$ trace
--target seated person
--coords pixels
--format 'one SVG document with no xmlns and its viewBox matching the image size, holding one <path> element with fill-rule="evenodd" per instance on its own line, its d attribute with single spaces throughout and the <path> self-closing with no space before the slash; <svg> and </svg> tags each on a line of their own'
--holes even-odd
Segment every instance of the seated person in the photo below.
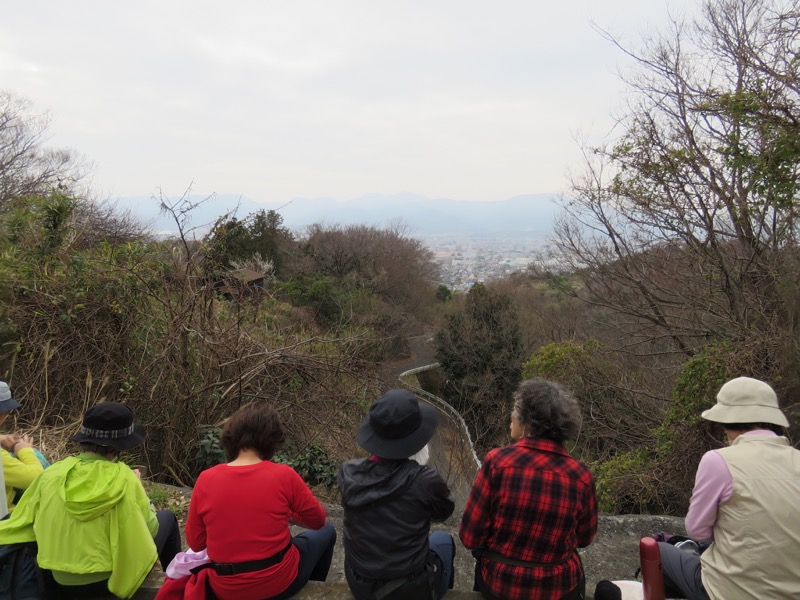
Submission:
<svg viewBox="0 0 800 600">
<path fill-rule="evenodd" d="M 255 600 L 288 598 L 296 594 L 309 580 L 325 581 L 330 567 L 336 536 L 335 528 L 327 522 L 325 510 L 296 471 L 289 466 L 270 460 L 285 440 L 278 413 L 269 404 L 254 402 L 242 407 L 224 423 L 220 440 L 229 462 L 203 471 L 198 477 L 191 499 L 185 533 L 188 545 L 196 551 L 206 550 L 210 561 L 207 568 L 192 576 L 185 586 L 184 597 L 191 597 L 191 590 L 202 589 L 208 584 L 217 600 Z M 289 524 L 297 524 L 311 529 L 292 538 Z"/>
<path fill-rule="evenodd" d="M 715 406 L 701 413 L 703 418 L 723 425 L 729 445 L 724 448 L 707 452 L 699 463 L 685 524 L 688 535 L 700 541 L 714 540 L 701 556 L 665 543 L 659 543 L 667 597 L 697 600 L 720 599 L 751 600 L 800 598 L 800 576 L 797 561 L 800 549 L 800 451 L 792 447 L 783 433 L 789 422 L 779 407 L 777 395 L 767 383 L 747 377 L 739 377 L 724 384 L 717 395 Z"/>
<path fill-rule="evenodd" d="M 26 435 L 12 434 L 10 435 L 0 435 L 0 454 L 2 461 L 5 483 L 4 488 L 8 513 L 13 511 L 18 494 L 27 489 L 38 475 L 42 473 L 44 468 L 33 446 L 33 441 L 31 437 Z M 11 411 L 21 406 L 13 397 L 8 386 L 5 382 L 0 381 L 0 426 L 4 423 Z"/>
<path fill-rule="evenodd" d="M 501 600 L 576 600 L 584 598 L 585 580 L 582 564 L 577 549 L 589 546 L 597 531 L 597 503 L 593 476 L 586 465 L 570 457 L 563 444 L 577 435 L 581 421 L 580 408 L 575 398 L 558 384 L 539 379 L 522 381 L 515 393 L 509 433 L 514 443 L 488 452 L 474 483 L 460 525 L 460 538 L 477 559 L 475 588 L 486 598 Z"/>
<path fill-rule="evenodd" d="M 0 520 L 4 519 L 8 517 L 8 511 L 7 502 L 5 494 L 0 494 Z M 4 477 L 2 465 L 2 462 L 0 462 L 0 489 L 4 489 Z"/>
<path fill-rule="evenodd" d="M 368 458 L 344 462 L 338 475 L 344 513 L 345 576 L 356 600 L 438 600 L 453 586 L 455 546 L 452 535 L 439 531 L 429 534 L 431 522 L 446 520 L 454 512 L 454 501 L 446 484 L 437 471 L 409 458 L 425 449 L 436 429 L 438 421 L 436 409 L 418 401 L 414 393 L 397 388 L 388 392 L 373 404 L 357 432 L 358 444 L 373 455 Z"/>
<path fill-rule="evenodd" d="M 0 540 L 7 544 L 36 541 L 38 546 L 37 562 L 41 568 L 50 570 L 63 598 L 88 598 L 112 594 L 123 599 L 132 596 L 151 570 L 157 557 L 164 569 L 181 548 L 180 534 L 174 513 L 167 510 L 154 512 L 137 473 L 118 460 L 119 452 L 135 447 L 144 440 L 144 427 L 133 422 L 133 414 L 127 406 L 116 402 L 103 402 L 89 409 L 84 416 L 79 432 L 69 439 L 80 444 L 82 452 L 55 463 L 35 479 L 8 520 L 0 522 Z"/>
</svg>

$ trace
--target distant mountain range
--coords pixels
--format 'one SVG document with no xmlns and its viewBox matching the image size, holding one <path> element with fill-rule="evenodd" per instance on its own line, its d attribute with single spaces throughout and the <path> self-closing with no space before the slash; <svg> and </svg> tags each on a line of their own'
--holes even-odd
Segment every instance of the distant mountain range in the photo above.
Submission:
<svg viewBox="0 0 800 600">
<path fill-rule="evenodd" d="M 258 210 L 278 210 L 286 226 L 296 232 L 314 223 L 349 225 L 360 224 L 383 227 L 398 220 L 407 226 L 411 235 L 417 237 L 438 237 L 457 236 L 473 238 L 489 237 L 530 238 L 542 238 L 552 231 L 553 219 L 560 209 L 555 202 L 557 196 L 550 194 L 521 195 L 506 200 L 493 202 L 473 202 L 431 198 L 410 193 L 401 193 L 392 195 L 368 194 L 348 201 L 338 201 L 327 198 L 310 199 L 297 198 L 283 205 L 271 205 L 235 195 L 217 195 L 202 203 L 192 213 L 192 225 L 203 231 L 223 214 L 235 210 L 238 219 Z M 160 232 L 177 232 L 177 226 L 172 218 L 159 213 L 158 202 L 149 197 L 121 197 L 116 202 L 117 206 L 128 210 Z M 202 199 L 192 197 L 193 202 Z"/>
</svg>

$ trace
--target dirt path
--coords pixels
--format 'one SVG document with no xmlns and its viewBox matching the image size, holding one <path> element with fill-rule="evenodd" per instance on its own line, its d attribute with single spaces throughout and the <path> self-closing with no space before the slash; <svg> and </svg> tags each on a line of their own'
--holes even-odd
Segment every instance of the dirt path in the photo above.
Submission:
<svg viewBox="0 0 800 600">
<path fill-rule="evenodd" d="M 379 377 L 381 382 L 381 389 L 384 391 L 400 386 L 399 378 L 401 374 L 409 370 L 431 364 L 435 362 L 435 351 L 432 343 L 429 343 L 432 334 L 430 332 L 420 335 L 408 338 L 410 355 L 399 357 L 391 361 L 385 362 L 380 371 Z"/>
</svg>

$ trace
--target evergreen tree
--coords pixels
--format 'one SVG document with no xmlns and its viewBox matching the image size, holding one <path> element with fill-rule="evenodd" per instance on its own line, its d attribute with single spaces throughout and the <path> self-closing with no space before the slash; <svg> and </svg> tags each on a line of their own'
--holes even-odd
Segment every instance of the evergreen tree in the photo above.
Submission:
<svg viewBox="0 0 800 600">
<path fill-rule="evenodd" d="M 522 365 L 527 355 L 521 332 L 519 316 L 510 296 L 478 283 L 467 293 L 463 308 L 448 316 L 446 326 L 435 335 L 436 357 L 448 379 L 445 391 L 447 399 L 461 412 L 473 433 L 477 444 L 486 449 L 499 441 L 506 427 L 513 393 L 522 378 Z"/>
</svg>

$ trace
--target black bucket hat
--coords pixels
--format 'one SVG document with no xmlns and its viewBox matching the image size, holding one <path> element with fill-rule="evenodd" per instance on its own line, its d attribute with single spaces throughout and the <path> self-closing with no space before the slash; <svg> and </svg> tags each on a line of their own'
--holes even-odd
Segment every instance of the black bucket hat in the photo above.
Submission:
<svg viewBox="0 0 800 600">
<path fill-rule="evenodd" d="M 126 406 L 117 402 L 103 402 L 89 409 L 84 416 L 79 432 L 69 438 L 71 441 L 92 443 L 97 445 L 110 447 L 121 451 L 132 448 L 142 443 L 144 439 L 144 426 L 134 423 L 132 411 Z"/>
<path fill-rule="evenodd" d="M 388 459 L 403 459 L 414 455 L 426 445 L 433 435 L 438 425 L 438 416 L 435 408 L 425 403 L 420 403 L 412 392 L 402 389 L 394 389 L 389 391 L 372 405 L 367 416 L 360 425 L 356 437 L 358 445 L 377 456 Z"/>
<path fill-rule="evenodd" d="M 13 399 L 11 392 L 7 383 L 0 380 L 0 414 L 9 412 L 21 406 L 20 403 Z"/>
</svg>

